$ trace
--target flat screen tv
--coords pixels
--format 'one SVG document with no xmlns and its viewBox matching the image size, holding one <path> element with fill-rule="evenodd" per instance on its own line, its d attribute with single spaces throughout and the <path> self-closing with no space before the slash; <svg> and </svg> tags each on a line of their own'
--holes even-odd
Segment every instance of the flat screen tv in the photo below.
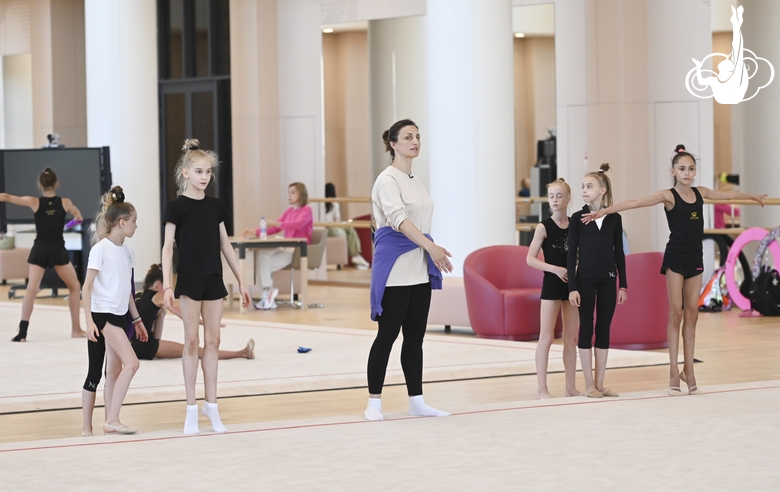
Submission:
<svg viewBox="0 0 780 492">
<path fill-rule="evenodd" d="M 55 148 L 0 150 L 0 191 L 19 196 L 42 196 L 37 184 L 39 175 L 47 166 L 52 168 L 57 175 L 59 183 L 57 191 L 58 196 L 70 198 L 86 220 L 93 221 L 100 209 L 101 196 L 109 190 L 111 185 L 110 156 L 108 147 L 100 148 Z M 0 217 L 4 231 L 6 223 L 33 222 L 32 210 L 3 202 L 0 206 Z"/>
</svg>

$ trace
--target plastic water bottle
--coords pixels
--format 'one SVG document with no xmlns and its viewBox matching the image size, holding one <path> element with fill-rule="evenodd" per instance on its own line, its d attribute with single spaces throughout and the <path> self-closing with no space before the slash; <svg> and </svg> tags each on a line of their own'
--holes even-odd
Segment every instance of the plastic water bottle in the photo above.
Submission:
<svg viewBox="0 0 780 492">
<path fill-rule="evenodd" d="M 260 229 L 259 237 L 263 240 L 267 239 L 267 223 L 265 217 L 261 217 L 259 230 Z"/>
</svg>

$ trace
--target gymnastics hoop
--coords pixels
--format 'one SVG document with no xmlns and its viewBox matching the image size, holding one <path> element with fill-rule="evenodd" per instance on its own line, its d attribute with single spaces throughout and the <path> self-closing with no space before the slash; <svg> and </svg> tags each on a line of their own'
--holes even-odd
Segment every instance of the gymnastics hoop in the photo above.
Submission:
<svg viewBox="0 0 780 492">
<path fill-rule="evenodd" d="M 750 300 L 743 296 L 739 290 L 734 278 L 734 269 L 740 253 L 746 244 L 753 241 L 761 241 L 769 234 L 765 229 L 755 227 L 746 230 L 736 238 L 729 251 L 725 266 L 726 270 L 726 277 L 728 292 L 735 305 L 745 312 L 751 309 Z M 780 245 L 777 241 L 773 241 L 767 245 L 773 256 L 776 265 L 780 259 Z"/>
</svg>

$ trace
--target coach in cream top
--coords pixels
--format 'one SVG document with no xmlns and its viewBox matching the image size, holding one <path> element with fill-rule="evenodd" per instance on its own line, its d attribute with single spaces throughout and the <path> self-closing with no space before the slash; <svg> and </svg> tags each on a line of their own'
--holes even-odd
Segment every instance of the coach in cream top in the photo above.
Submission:
<svg viewBox="0 0 780 492">
<path fill-rule="evenodd" d="M 386 168 L 377 178 L 372 189 L 372 207 L 377 229 L 388 225 L 397 232 L 403 220 L 409 220 L 424 234 L 430 234 L 432 223 L 433 203 L 421 180 L 414 178 L 391 165 Z M 398 257 L 389 275 L 386 286 L 401 286 L 422 284 L 429 282 L 426 253 L 423 248 L 419 247 Z"/>
</svg>

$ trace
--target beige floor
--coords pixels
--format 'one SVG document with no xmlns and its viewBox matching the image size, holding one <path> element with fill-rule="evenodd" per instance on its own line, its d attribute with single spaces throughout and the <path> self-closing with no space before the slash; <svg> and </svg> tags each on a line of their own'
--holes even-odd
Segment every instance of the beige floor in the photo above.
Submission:
<svg viewBox="0 0 780 492">
<path fill-rule="evenodd" d="M 607 382 L 612 389 L 632 397 L 610 401 L 608 408 L 621 409 L 613 420 L 599 411 L 607 406 L 584 406 L 570 399 L 551 400 L 566 407 L 556 408 L 534 402 L 536 376 L 505 377 L 426 384 L 426 401 L 441 408 L 464 413 L 487 408 L 533 407 L 540 416 L 529 420 L 529 411 L 507 411 L 497 424 L 494 412 L 471 428 L 465 415 L 450 419 L 405 420 L 366 426 L 359 421 L 366 399 L 365 388 L 220 399 L 220 411 L 232 432 L 245 430 L 256 439 L 240 443 L 231 436 L 202 436 L 196 443 L 200 459 L 212 460 L 224 449 L 244 449 L 227 460 L 242 467 L 229 466 L 221 479 L 245 491 L 263 483 L 260 476 L 269 473 L 268 490 L 312 488 L 323 490 L 431 490 L 423 480 L 436 479 L 445 485 L 440 490 L 474 490 L 472 479 L 497 489 L 520 488 L 554 489 L 552 478 L 569 485 L 568 477 L 580 477 L 584 489 L 639 490 L 684 489 L 703 490 L 744 488 L 721 480 L 735 476 L 761 490 L 777 489 L 780 484 L 768 457 L 778 455 L 776 409 L 780 403 L 777 390 L 734 391 L 775 385 L 780 376 L 777 348 L 780 344 L 780 324 L 775 318 L 744 319 L 736 312 L 701 315 L 697 332 L 697 376 L 702 390 L 731 396 L 659 398 L 668 384 L 668 365 L 608 370 Z M 282 309 L 272 312 L 249 312 L 242 319 L 374 330 L 376 325 L 368 319 L 368 288 L 313 284 L 310 296 L 327 307 L 304 312 Z M 82 426 L 80 409 L 0 415 L 2 449 L 16 449 L 28 440 L 32 446 L 79 444 L 81 461 L 100 463 L 103 451 L 77 439 L 66 439 Z M 183 403 L 177 402 L 124 406 L 122 419 L 144 429 L 144 435 L 166 442 L 177 435 L 182 423 Z M 385 412 L 400 419 L 406 407 L 405 389 L 401 385 L 388 387 L 383 396 Z M 7 470 L 19 460 L 50 464 L 61 459 L 61 451 L 46 450 L 34 458 L 9 458 L 6 452 L 0 453 L 0 468 Z M 174 456 L 153 477 L 166 485 L 175 481 L 169 476 L 194 465 Z M 379 460 L 372 453 L 378 449 L 387 452 L 396 474 L 378 473 Z M 332 425 L 323 433 L 320 423 L 352 421 L 359 434 L 342 433 L 344 426 Z M 186 483 L 208 485 L 211 475 L 193 469 Z M 562 395 L 563 375 L 557 372 L 548 376 L 552 393 Z M 277 427 L 291 428 L 277 441 L 256 430 Z M 145 455 L 170 456 L 171 449 L 156 446 L 139 452 Z M 630 426 L 617 425 L 628 416 L 628 422 L 647 434 L 629 432 Z M 642 422 L 631 416 L 643 408 L 648 421 Z M 418 432 L 426 437 L 415 446 L 408 443 Z M 299 421 L 318 426 L 291 431 Z M 39 299 L 39 304 L 65 304 L 63 300 Z M 242 317 L 235 308 L 225 313 L 227 319 Z M 311 452 L 324 453 L 315 459 L 304 451 L 312 443 Z M 746 429 L 744 434 L 739 430 L 754 423 L 764 430 Z M 556 434 L 548 446 L 542 446 L 548 433 Z M 3 365 L 3 374 L 8 378 L 13 369 Z M 369 475 L 382 479 L 367 486 Z M 442 327 L 429 327 L 430 333 L 442 333 Z M 571 469 L 560 469 L 561 463 L 575 463 Z M 528 466 L 538 458 L 543 466 Z M 95 443 L 114 438 L 94 437 Z M 75 481 L 80 474 L 74 467 L 72 474 Z M 464 331 L 451 336 L 471 336 Z M 633 468 L 625 463 L 632 456 Z M 687 461 L 699 456 L 707 460 Z"/>
</svg>

